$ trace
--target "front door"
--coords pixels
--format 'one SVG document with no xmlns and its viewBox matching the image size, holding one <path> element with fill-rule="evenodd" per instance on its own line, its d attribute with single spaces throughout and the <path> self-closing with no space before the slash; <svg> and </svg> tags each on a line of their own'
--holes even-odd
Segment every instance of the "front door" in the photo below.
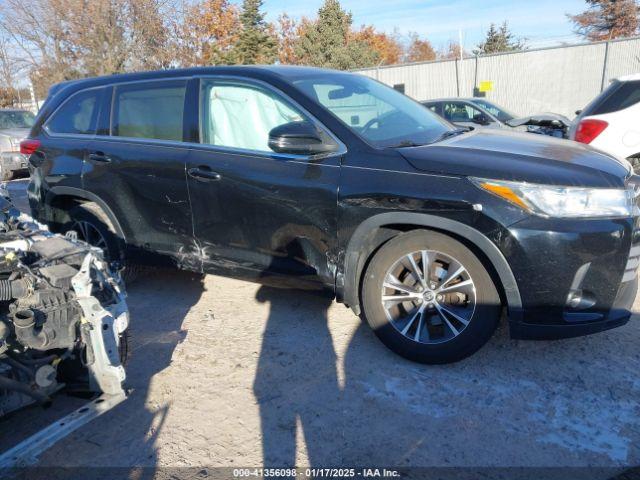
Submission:
<svg viewBox="0 0 640 480">
<path fill-rule="evenodd" d="M 303 287 L 333 286 L 336 243 L 337 192 L 340 168 L 340 154 L 311 159 L 300 155 L 275 154 L 267 145 L 269 131 L 275 127 L 289 122 L 305 120 L 316 122 L 304 111 L 281 93 L 262 83 L 221 78 L 201 80 L 200 106 L 201 144 L 192 148 L 187 161 L 187 174 L 194 221 L 194 232 L 200 248 L 192 254 L 202 260 L 206 271 L 274 283 Z"/>
</svg>

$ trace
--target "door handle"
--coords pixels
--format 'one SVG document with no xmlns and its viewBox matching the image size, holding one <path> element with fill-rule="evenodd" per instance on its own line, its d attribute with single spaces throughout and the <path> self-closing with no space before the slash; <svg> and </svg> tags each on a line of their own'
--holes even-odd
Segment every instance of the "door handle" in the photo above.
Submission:
<svg viewBox="0 0 640 480">
<path fill-rule="evenodd" d="M 104 152 L 93 152 L 88 155 L 89 160 L 97 162 L 107 163 L 111 162 L 111 158 L 103 153 Z"/>
<path fill-rule="evenodd" d="M 221 175 L 219 173 L 212 171 L 209 167 L 205 166 L 200 166 L 198 167 L 194 167 L 187 170 L 188 175 L 198 180 L 203 181 L 218 181 L 221 179 Z"/>
</svg>

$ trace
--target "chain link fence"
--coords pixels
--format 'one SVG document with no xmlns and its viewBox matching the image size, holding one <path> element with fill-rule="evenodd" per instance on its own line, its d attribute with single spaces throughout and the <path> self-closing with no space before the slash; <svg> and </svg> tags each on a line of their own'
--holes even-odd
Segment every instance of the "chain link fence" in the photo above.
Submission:
<svg viewBox="0 0 640 480">
<path fill-rule="evenodd" d="M 403 85 L 406 94 L 418 100 L 424 100 L 447 97 L 471 97 L 480 82 L 489 81 L 493 83 L 493 90 L 486 92 L 486 98 L 499 104 L 519 115 L 525 115 L 543 112 L 555 112 L 574 118 L 576 110 L 584 108 L 588 102 L 604 89 L 610 80 L 626 74 L 640 73 L 640 37 L 628 39 L 480 56 L 454 60 L 428 62 L 364 69 L 357 72 L 377 79 L 391 86 Z"/>
</svg>

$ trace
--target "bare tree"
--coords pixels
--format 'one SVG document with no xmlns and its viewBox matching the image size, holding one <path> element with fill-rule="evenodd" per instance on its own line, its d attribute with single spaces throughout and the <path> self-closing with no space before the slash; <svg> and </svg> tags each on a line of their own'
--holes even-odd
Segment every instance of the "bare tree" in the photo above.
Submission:
<svg viewBox="0 0 640 480">
<path fill-rule="evenodd" d="M 5 0 L 0 7 L 0 27 L 21 55 L 20 62 L 28 69 L 38 95 L 43 96 L 50 85 L 57 82 L 82 76 L 111 74 L 134 69 L 158 68 L 167 64 L 165 57 L 166 31 L 161 0 L 29 0 Z"/>
</svg>

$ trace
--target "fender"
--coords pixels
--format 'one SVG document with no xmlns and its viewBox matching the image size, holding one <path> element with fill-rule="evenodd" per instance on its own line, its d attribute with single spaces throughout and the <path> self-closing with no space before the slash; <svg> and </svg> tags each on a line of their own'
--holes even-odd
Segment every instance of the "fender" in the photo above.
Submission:
<svg viewBox="0 0 640 480">
<path fill-rule="evenodd" d="M 479 231 L 462 223 L 445 218 L 427 214 L 403 212 L 389 212 L 376 215 L 364 221 L 357 227 L 348 243 L 345 258 L 343 296 L 344 302 L 350 306 L 356 314 L 360 314 L 359 283 L 359 276 L 366 260 L 361 253 L 366 250 L 375 229 L 384 226 L 398 224 L 422 226 L 441 231 L 452 233 L 467 239 L 480 249 L 489 260 L 500 279 L 506 298 L 510 319 L 516 321 L 520 320 L 522 313 L 522 302 L 514 275 L 505 257 L 495 244 Z"/>
<path fill-rule="evenodd" d="M 88 201 L 95 202 L 103 211 L 107 216 L 116 230 L 118 234 L 126 244 L 124 232 L 116 216 L 104 201 L 99 197 L 91 192 L 86 191 L 78 188 L 66 186 L 54 186 L 47 191 L 45 199 L 45 205 L 50 206 L 54 197 L 64 195 L 71 196 L 84 199 Z"/>
</svg>

